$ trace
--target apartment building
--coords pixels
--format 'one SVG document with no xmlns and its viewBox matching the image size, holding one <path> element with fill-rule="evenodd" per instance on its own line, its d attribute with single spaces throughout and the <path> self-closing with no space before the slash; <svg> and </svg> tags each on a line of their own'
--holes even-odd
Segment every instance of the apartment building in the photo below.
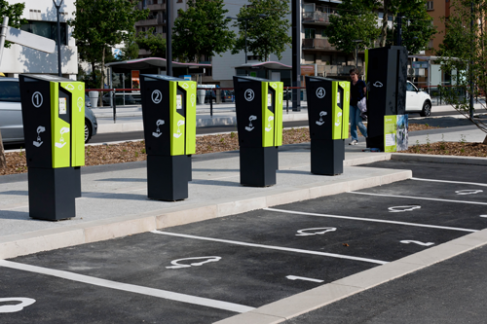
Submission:
<svg viewBox="0 0 487 324">
<path fill-rule="evenodd" d="M 348 77 L 349 70 L 355 66 L 353 54 L 340 52 L 335 47 L 330 45 L 326 35 L 326 26 L 330 25 L 329 19 L 331 15 L 337 14 L 337 5 L 342 2 L 338 0 L 306 0 L 301 2 L 302 13 L 301 17 L 301 53 L 302 75 L 312 75 L 336 77 Z M 245 59 L 244 50 L 237 54 L 233 54 L 229 51 L 211 58 L 202 58 L 199 63 L 211 63 L 213 67 L 205 69 L 204 78 L 205 83 L 214 83 L 224 87 L 233 87 L 233 75 L 248 74 L 251 69 L 253 75 L 261 77 L 278 79 L 290 86 L 291 79 L 292 52 L 290 46 L 283 52 L 280 60 L 273 54 L 264 63 L 250 51 Z M 187 0 L 140 0 L 139 9 L 146 8 L 151 9 L 149 17 L 145 20 L 137 22 L 135 27 L 138 32 L 154 28 L 156 33 L 162 33 L 164 37 L 167 29 L 166 14 L 166 1 L 172 1 L 173 19 L 177 17 L 179 9 L 185 10 L 187 6 Z M 227 16 L 236 17 L 241 7 L 250 4 L 247 0 L 225 1 L 225 9 L 228 10 Z M 363 66 L 364 58 L 363 53 L 359 53 L 358 64 L 359 68 Z M 150 52 L 141 49 L 139 57 L 151 57 Z M 379 14 L 379 24 L 382 24 L 382 15 Z M 231 25 L 231 29 L 238 33 L 238 29 Z M 291 21 L 292 17 L 289 13 L 286 18 Z M 288 34 L 291 36 L 291 29 Z"/>
<path fill-rule="evenodd" d="M 426 51 L 426 56 L 435 55 L 439 49 L 439 45 L 443 43 L 444 36 L 446 31 L 445 26 L 445 22 L 444 17 L 450 17 L 450 0 L 427 0 L 426 5 L 427 12 L 433 19 L 433 23 L 437 28 L 437 33 L 434 39 L 431 40 Z"/>
<path fill-rule="evenodd" d="M 0 64 L 0 71 L 10 77 L 17 77 L 21 73 L 37 73 L 58 74 L 58 61 L 57 46 L 55 53 L 49 54 L 15 44 L 9 48 L 4 50 L 2 61 Z M 21 29 L 50 39 L 57 40 L 57 12 L 52 0 L 8 0 L 9 4 L 24 3 L 25 7 L 22 17 L 28 20 L 28 23 L 22 26 Z M 64 1 L 60 10 L 61 30 L 61 47 L 62 73 L 64 77 L 75 79 L 78 72 L 78 54 L 75 40 L 72 36 L 72 27 L 67 25 L 67 20 L 72 18 L 72 14 L 76 9 L 74 5 L 74 1 Z"/>
</svg>

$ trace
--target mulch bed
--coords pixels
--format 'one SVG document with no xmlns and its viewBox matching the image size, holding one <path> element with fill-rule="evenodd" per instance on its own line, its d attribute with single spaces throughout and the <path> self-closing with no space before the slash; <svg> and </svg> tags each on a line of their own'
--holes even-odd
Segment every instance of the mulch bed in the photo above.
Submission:
<svg viewBox="0 0 487 324">
<path fill-rule="evenodd" d="M 436 143 L 424 144 L 411 146 L 407 151 L 402 151 L 399 153 L 409 153 L 424 154 L 443 155 L 466 156 L 477 157 L 487 157 L 487 145 L 482 143 L 452 142 L 438 142 Z"/>
<path fill-rule="evenodd" d="M 140 161 L 146 160 L 145 141 L 129 142 L 119 144 L 107 145 L 86 145 L 85 150 L 86 166 L 110 164 Z M 201 154 L 239 150 L 237 132 L 227 133 L 228 134 L 199 136 L 196 139 L 196 154 Z M 25 151 L 6 153 L 7 170 L 0 170 L 0 175 L 15 174 L 27 172 L 27 168 L 25 155 Z M 310 140 L 308 127 L 304 128 L 290 129 L 283 130 L 283 145 L 309 142 Z M 431 126 L 419 124 L 409 124 L 409 132 L 421 130 L 436 128 Z"/>
</svg>

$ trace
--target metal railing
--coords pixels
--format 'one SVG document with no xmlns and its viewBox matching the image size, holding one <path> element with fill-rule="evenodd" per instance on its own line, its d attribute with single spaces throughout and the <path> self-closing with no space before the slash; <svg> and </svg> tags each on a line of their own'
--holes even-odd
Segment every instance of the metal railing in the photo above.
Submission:
<svg viewBox="0 0 487 324">
<path fill-rule="evenodd" d="M 303 23 L 321 23 L 325 24 L 329 23 L 329 17 L 332 15 L 336 15 L 337 13 L 336 9 L 334 8 L 323 6 L 316 6 L 316 7 L 315 11 L 311 12 L 307 11 L 303 12 Z"/>
</svg>

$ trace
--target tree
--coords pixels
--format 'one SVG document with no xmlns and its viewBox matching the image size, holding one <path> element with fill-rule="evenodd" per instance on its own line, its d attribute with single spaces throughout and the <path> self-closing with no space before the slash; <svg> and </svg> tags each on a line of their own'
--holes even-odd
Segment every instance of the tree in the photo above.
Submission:
<svg viewBox="0 0 487 324">
<path fill-rule="evenodd" d="M 134 24 L 137 21 L 147 18 L 150 9 L 141 10 L 137 10 L 136 6 L 139 0 L 76 0 L 75 5 L 76 6 L 75 19 L 69 21 L 69 25 L 74 27 L 73 36 L 77 41 L 78 47 L 85 56 L 92 62 L 92 67 L 97 61 L 101 62 L 101 66 L 102 74 L 100 87 L 103 88 L 105 83 L 105 58 L 108 45 L 112 47 L 125 41 L 129 41 L 135 32 Z"/>
<path fill-rule="evenodd" d="M 138 58 L 139 52 L 139 47 L 135 40 L 136 39 L 134 39 L 125 43 L 124 47 L 122 51 L 122 56 L 120 60 L 123 61 L 134 59 Z"/>
<path fill-rule="evenodd" d="M 181 60 L 190 62 L 200 60 L 202 56 L 210 57 L 225 52 L 233 47 L 235 35 L 233 31 L 229 30 L 228 26 L 230 19 L 224 17 L 228 10 L 224 10 L 224 5 L 223 0 L 189 0 L 187 4 L 189 8 L 185 11 L 179 10 L 179 16 L 174 22 L 173 52 L 175 57 Z"/>
<path fill-rule="evenodd" d="M 292 38 L 287 34 L 291 27 L 289 20 L 282 18 L 290 13 L 288 0 L 249 0 L 249 6 L 242 6 L 237 16 L 238 20 L 235 24 L 240 30 L 233 52 L 234 55 L 247 47 L 247 50 L 267 61 L 270 54 L 275 54 L 280 60 L 287 45 L 291 44 Z"/>
<path fill-rule="evenodd" d="M 479 118 L 474 118 L 470 114 L 470 97 L 486 96 L 487 90 L 487 38 L 484 30 L 485 19 L 487 11 L 487 2 L 480 0 L 453 0 L 451 6 L 451 14 L 446 23 L 446 34 L 437 54 L 441 56 L 440 62 L 442 71 L 447 75 L 451 76 L 451 84 L 439 87 L 440 93 L 446 102 L 476 125 L 481 130 L 487 133 L 487 123 Z M 485 103 L 480 103 L 482 109 L 487 109 Z M 487 144 L 487 135 L 484 143 Z M 473 11 L 470 9 L 473 3 Z"/>
<path fill-rule="evenodd" d="M 347 53 L 354 53 L 356 46 L 361 50 L 371 47 L 379 36 L 380 30 L 377 26 L 377 14 L 369 7 L 371 3 L 361 0 L 344 0 L 338 7 L 338 15 L 330 15 L 330 25 L 326 30 L 326 34 L 330 43 L 340 51 Z M 360 40 L 363 42 L 354 42 L 354 40 Z"/>
<path fill-rule="evenodd" d="M 21 3 L 10 5 L 6 0 L 0 0 L 0 25 L 3 21 L 3 17 L 8 17 L 9 21 L 8 26 L 16 28 L 20 28 L 22 24 L 26 24 L 28 21 L 25 19 L 21 18 L 25 7 L 25 3 Z M 0 130 L 0 170 L 7 168 L 2 138 Z M 10 42 L 6 41 L 4 46 L 8 49 L 11 45 Z"/>
<path fill-rule="evenodd" d="M 338 16 L 330 16 L 330 25 L 327 32 L 331 44 L 348 53 L 351 53 L 353 48 L 351 41 L 355 39 L 360 39 L 365 42 L 358 47 L 363 49 L 367 46 L 374 46 L 378 40 L 378 46 L 394 45 L 395 41 L 396 18 L 399 14 L 403 17 L 402 32 L 403 45 L 407 48 L 410 54 L 414 54 L 426 48 L 427 44 L 436 32 L 436 27 L 432 25 L 432 18 L 427 14 L 425 0 L 344 0 L 338 7 Z M 380 10 L 383 14 L 382 25 L 379 29 L 378 24 L 377 16 Z M 391 29 L 389 26 L 389 16 L 393 22 Z"/>
<path fill-rule="evenodd" d="M 8 26 L 16 28 L 20 28 L 23 24 L 27 24 L 28 22 L 27 20 L 21 17 L 25 8 L 25 3 L 19 3 L 11 5 L 5 0 L 0 0 L 0 26 L 3 21 L 3 17 L 5 16 L 9 17 L 9 21 Z M 5 48 L 9 48 L 12 42 L 5 41 Z"/>
<path fill-rule="evenodd" d="M 152 28 L 145 32 L 140 32 L 135 39 L 135 41 L 139 48 L 147 50 L 151 52 L 151 56 L 156 57 L 166 57 L 166 40 L 162 34 L 154 34 L 154 29 Z"/>
</svg>

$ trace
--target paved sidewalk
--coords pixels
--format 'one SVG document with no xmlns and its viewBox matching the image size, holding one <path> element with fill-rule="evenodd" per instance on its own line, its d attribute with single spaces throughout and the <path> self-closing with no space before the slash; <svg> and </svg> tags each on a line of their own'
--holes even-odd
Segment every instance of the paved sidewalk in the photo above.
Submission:
<svg viewBox="0 0 487 324">
<path fill-rule="evenodd" d="M 346 157 L 344 174 L 337 176 L 317 176 L 310 173 L 310 161 L 309 144 L 300 144 L 282 147 L 279 154 L 279 170 L 277 174 L 277 185 L 267 188 L 242 187 L 239 182 L 239 161 L 238 152 L 231 152 L 193 156 L 193 180 L 189 185 L 189 199 L 178 202 L 167 202 L 148 200 L 147 193 L 145 162 L 89 167 L 82 168 L 82 198 L 78 198 L 76 203 L 77 217 L 70 220 L 54 222 L 29 219 L 27 183 L 25 174 L 0 177 L 0 259 L 73 245 L 109 239 L 166 227 L 184 224 L 211 218 L 225 216 L 284 203 L 303 200 L 381 185 L 410 178 L 412 172 L 405 170 L 377 169 L 363 168 L 355 165 L 390 159 L 391 154 L 363 153 L 357 148 L 351 148 Z"/>
<path fill-rule="evenodd" d="M 142 111 L 140 106 L 127 106 L 117 108 L 116 122 L 113 121 L 113 110 L 111 107 L 97 108 L 92 108 L 98 122 L 98 134 L 126 132 L 143 131 L 142 116 Z M 210 116 L 210 104 L 197 105 L 197 127 L 223 126 L 226 125 L 236 125 L 235 103 L 223 103 L 221 104 L 214 104 L 213 116 Z M 308 119 L 307 110 L 307 101 L 301 101 L 301 111 L 297 112 L 292 111 L 291 106 L 288 111 L 284 105 L 283 118 L 283 122 L 306 120 Z"/>
</svg>

